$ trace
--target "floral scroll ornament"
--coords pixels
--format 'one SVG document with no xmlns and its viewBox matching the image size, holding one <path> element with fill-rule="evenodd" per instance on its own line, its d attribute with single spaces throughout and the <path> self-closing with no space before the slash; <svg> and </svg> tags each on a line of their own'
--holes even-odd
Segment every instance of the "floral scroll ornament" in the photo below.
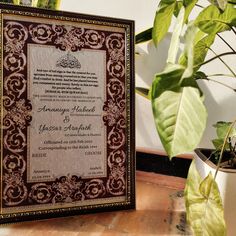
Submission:
<svg viewBox="0 0 236 236">
<path fill-rule="evenodd" d="M 106 191 L 103 181 L 99 179 L 94 179 L 86 183 L 85 188 L 85 194 L 87 198 L 92 199 L 104 196 L 106 192 Z"/>
<path fill-rule="evenodd" d="M 10 173 L 6 173 L 3 177 L 3 179 L 5 186 L 3 190 L 3 200 L 4 200 L 6 205 L 9 206 L 14 206 L 18 205 L 27 199 L 28 194 L 27 193 L 27 189 L 23 182 L 21 173 L 17 172 L 12 172 Z"/>
<path fill-rule="evenodd" d="M 52 197 L 52 193 L 51 186 L 44 183 L 39 183 L 34 185 L 33 185 L 29 194 L 29 198 L 30 202 L 35 202 L 41 204 L 45 204 L 51 201 Z"/>
<path fill-rule="evenodd" d="M 28 31 L 26 27 L 21 24 L 17 22 L 12 21 L 8 21 L 10 22 L 7 22 L 6 26 L 4 29 L 4 36 L 6 39 L 6 45 L 5 43 L 4 50 L 8 53 L 16 53 L 21 54 L 22 52 L 22 50 L 28 37 Z"/>
<path fill-rule="evenodd" d="M 85 44 L 94 49 L 98 49 L 102 47 L 104 43 L 105 39 L 105 34 L 103 32 L 99 33 L 98 31 L 92 30 L 87 30 L 85 33 L 84 38 L 86 39 Z"/>
<path fill-rule="evenodd" d="M 33 24 L 29 26 L 29 32 L 31 36 L 31 39 L 36 43 L 41 44 L 45 44 L 49 42 L 52 42 L 52 38 L 55 36 L 55 32 L 53 30 L 51 26 L 45 24 L 41 24 L 35 25 Z"/>
<path fill-rule="evenodd" d="M 120 78 L 124 76 L 125 74 L 124 59 L 125 61 L 124 52 L 125 42 L 122 34 L 114 33 L 113 32 L 106 40 L 106 46 L 108 49 L 109 54 L 110 56 L 109 60 L 107 64 L 107 69 L 110 75 L 110 76 Z"/>
<path fill-rule="evenodd" d="M 114 126 L 116 124 L 120 123 L 120 120 L 124 120 L 125 114 L 125 102 L 124 98 L 125 92 L 124 84 L 119 80 L 115 78 L 112 78 L 107 85 L 107 89 L 109 97 L 107 101 L 105 103 L 103 109 L 104 112 L 103 119 L 106 125 L 110 126 Z"/>
<path fill-rule="evenodd" d="M 27 143 L 25 131 L 31 120 L 32 119 L 30 114 L 32 107 L 29 100 L 25 99 L 26 86 L 26 80 L 24 72 L 26 64 L 26 56 L 24 53 L 24 48 L 29 35 L 27 28 L 18 22 L 8 21 L 5 25 L 3 30 L 4 40 L 5 41 L 4 50 L 5 56 L 3 62 L 3 68 L 7 75 L 3 81 L 3 121 L 2 125 L 3 133 L 3 190 L 3 201 L 6 206 L 16 206 L 24 202 L 28 196 L 28 191 L 23 179 L 23 175 L 26 169 L 26 162 L 23 156 Z"/>
<path fill-rule="evenodd" d="M 12 173 L 15 172 L 23 174 L 26 169 L 26 163 L 22 155 L 15 155 L 11 154 L 6 156 L 3 161 L 3 166 L 5 170 L 7 170 L 8 173 Z"/>
<path fill-rule="evenodd" d="M 19 73 L 13 73 L 5 78 L 4 83 L 4 88 L 8 97 L 12 99 L 11 103 L 13 103 L 16 99 L 21 97 L 21 96 L 26 90 L 27 83 L 25 78 L 23 74 Z M 7 103 L 4 104 L 7 106 Z M 9 105 L 11 105 L 10 103 Z"/>
<path fill-rule="evenodd" d="M 11 21 L 9 21 L 4 28 L 4 36 L 6 40 L 6 43 L 4 47 L 4 52 L 8 53 L 4 60 L 4 68 L 12 72 L 18 72 L 23 70 L 26 64 L 26 59 L 25 55 L 23 51 L 23 48 L 28 37 L 28 32 L 26 28 L 26 27 L 19 23 Z"/>
<path fill-rule="evenodd" d="M 55 182 L 52 186 L 52 190 L 54 193 L 52 200 L 53 203 L 62 202 L 66 202 L 68 203 L 76 201 L 80 201 L 84 200 L 84 195 L 81 190 L 83 182 L 79 177 L 72 175 L 74 176 L 65 176 L 61 177 L 55 181 Z"/>
<path fill-rule="evenodd" d="M 103 118 L 104 123 L 109 127 L 110 127 L 107 139 L 107 142 L 109 150 L 113 150 L 109 154 L 108 160 L 108 164 L 110 171 L 108 179 L 106 185 L 107 191 L 111 194 L 115 196 L 121 196 L 125 191 L 125 169 L 126 155 L 123 149 L 125 142 L 125 133 L 126 123 L 125 119 L 126 113 L 125 90 L 124 83 L 120 80 L 125 74 L 125 66 L 124 68 L 125 61 L 124 52 L 125 42 L 122 34 L 112 33 L 106 40 L 106 46 L 108 49 L 110 57 L 107 64 L 107 70 L 112 78 L 109 81 L 107 85 L 107 92 L 108 96 L 103 108 L 104 113 Z"/>
<path fill-rule="evenodd" d="M 108 166 L 110 167 L 111 173 L 107 182 L 107 188 L 110 193 L 114 195 L 122 195 L 125 189 L 125 166 L 124 168 L 125 161 L 125 152 L 121 150 L 117 150 L 112 152 L 111 152 L 108 158 Z"/>
<path fill-rule="evenodd" d="M 27 125 L 28 127 L 32 119 L 31 113 L 32 107 L 30 103 L 24 99 L 22 99 L 20 100 L 15 102 L 15 103 L 11 108 L 11 110 L 5 110 L 4 122 L 9 119 L 10 120 L 14 123 L 14 125 L 19 127 L 21 130 L 26 128 Z"/>
</svg>

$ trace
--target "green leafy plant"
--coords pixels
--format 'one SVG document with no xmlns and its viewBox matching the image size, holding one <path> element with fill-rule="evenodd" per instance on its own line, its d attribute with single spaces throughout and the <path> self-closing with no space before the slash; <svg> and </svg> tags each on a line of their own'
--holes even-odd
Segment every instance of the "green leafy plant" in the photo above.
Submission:
<svg viewBox="0 0 236 236">
<path fill-rule="evenodd" d="M 58 10 L 59 9 L 61 0 L 31 0 L 31 2 L 30 6 L 35 7 L 43 8 L 54 9 Z M 25 2 L 27 1 L 21 0 L 1 0 L 0 2 L 12 4 L 19 5 L 27 5 L 29 4 Z"/>
<path fill-rule="evenodd" d="M 210 235 L 215 236 L 222 236 L 226 235 L 226 227 L 224 219 L 224 213 L 223 206 L 218 187 L 216 182 L 211 173 L 204 179 L 202 179 L 197 170 L 195 166 L 195 162 L 193 161 L 190 167 L 186 185 L 185 190 L 185 201 L 186 209 L 187 221 L 191 226 L 196 236 Z"/>
<path fill-rule="evenodd" d="M 172 21 L 175 19 L 175 25 L 170 44 L 165 69 L 154 76 L 151 88 L 135 88 L 138 93 L 151 100 L 153 114 L 158 134 L 165 150 L 170 158 L 183 153 L 193 151 L 199 143 L 206 127 L 207 115 L 207 110 L 204 103 L 204 95 L 197 83 L 201 80 L 214 81 L 236 92 L 236 89 L 229 86 L 220 81 L 212 79 L 215 77 L 225 77 L 236 78 L 236 74 L 232 68 L 225 62 L 224 57 L 228 55 L 236 55 L 236 51 L 222 35 L 222 32 L 229 31 L 236 35 L 236 1 L 218 0 L 210 0 L 208 5 L 204 7 L 199 5 L 197 0 L 161 0 L 157 10 L 154 22 L 154 26 L 141 33 L 136 36 L 136 44 L 152 40 L 157 47 L 168 31 Z M 185 191 L 185 197 L 187 220 L 193 230 L 195 235 L 199 236 L 206 235 L 226 235 L 226 227 L 224 219 L 224 211 L 218 187 L 215 181 L 219 168 L 236 168 L 236 146 L 235 141 L 236 131 L 233 127 L 236 122 L 219 122 L 213 126 L 216 128 L 217 138 L 213 140 L 215 148 L 209 158 L 218 166 L 214 177 L 211 173 L 204 179 L 201 178 L 197 170 L 193 161 L 189 170 Z M 209 75 L 202 71 L 202 66 L 213 63 L 218 58 L 229 71 L 229 75 L 219 74 Z M 212 48 L 217 37 L 227 46 L 228 50 L 219 54 Z M 196 8 L 200 9 L 200 13 L 190 22 L 189 17 L 191 13 Z M 184 35 L 184 49 L 179 56 L 180 41 L 181 36 Z M 212 58 L 206 59 L 209 51 L 215 55 Z"/>
<path fill-rule="evenodd" d="M 224 158 L 219 164 L 221 168 L 236 168 L 236 144 L 235 140 L 236 136 L 236 129 L 232 128 L 225 142 L 224 153 L 225 153 Z M 213 140 L 212 141 L 215 148 L 210 157 L 213 163 L 217 164 L 219 162 L 221 150 L 224 145 L 224 140 L 228 130 L 232 124 L 232 122 L 225 122 L 221 121 L 212 126 L 216 127 L 217 138 Z"/>
<path fill-rule="evenodd" d="M 220 168 L 235 168 L 236 157 L 235 148 L 236 145 L 234 140 L 236 137 L 236 129 L 234 128 L 236 121 L 232 122 L 223 122 L 221 121 L 214 125 L 215 129 L 216 127 L 217 139 L 212 140 L 214 144 L 216 149 L 213 151 L 209 157 L 209 159 L 217 165 L 216 171 L 214 176 L 214 178 L 210 172 L 207 177 L 204 179 L 201 178 L 197 170 L 195 165 L 195 161 L 193 161 L 190 167 L 188 175 L 187 182 L 185 188 L 185 201 L 187 216 L 187 221 L 191 226 L 196 236 L 209 235 L 226 235 L 226 226 L 224 218 L 224 213 L 223 206 L 219 191 L 217 184 L 215 180 L 218 172 Z"/>
<path fill-rule="evenodd" d="M 227 76 L 222 74 L 208 75 L 201 70 L 202 66 L 209 63 L 213 63 L 215 59 L 219 59 L 229 70 L 229 77 L 236 77 L 235 72 L 228 66 L 223 57 L 229 55 L 235 55 L 236 51 L 233 48 L 221 35 L 222 32 L 231 30 L 235 35 L 236 17 L 235 0 L 231 1 L 222 0 L 214 1 L 210 1 L 209 5 L 205 7 L 198 5 L 196 0 L 184 0 L 180 1 L 172 0 L 162 0 L 159 5 L 155 18 L 153 27 L 141 33 L 136 36 L 136 44 L 140 43 L 153 39 L 154 44 L 158 47 L 159 42 L 164 38 L 174 18 L 176 18 L 176 23 L 170 45 L 165 70 L 155 75 L 153 81 L 151 88 L 137 88 L 136 90 L 151 100 L 154 118 L 157 130 L 164 148 L 170 158 L 180 154 L 192 151 L 198 144 L 206 127 L 207 115 L 207 111 L 204 102 L 204 95 L 198 85 L 199 80 L 215 81 L 236 91 L 236 90 L 224 84 L 213 79 L 213 76 Z M 218 36 L 227 46 L 229 50 L 219 55 L 211 48 Z M 196 8 L 203 9 L 194 20 L 189 21 L 189 14 Z M 184 49 L 180 56 L 178 55 L 181 33 L 185 30 L 184 37 Z M 206 56 L 209 51 L 213 52 L 215 56 L 206 60 Z"/>
</svg>

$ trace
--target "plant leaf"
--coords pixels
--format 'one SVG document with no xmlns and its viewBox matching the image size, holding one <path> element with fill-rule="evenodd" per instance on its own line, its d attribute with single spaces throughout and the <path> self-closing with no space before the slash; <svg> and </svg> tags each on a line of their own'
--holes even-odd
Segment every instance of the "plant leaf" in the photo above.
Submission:
<svg viewBox="0 0 236 236">
<path fill-rule="evenodd" d="M 226 136 L 229 129 L 232 123 L 233 122 L 228 122 L 220 121 L 215 124 L 212 126 L 216 128 L 216 132 L 218 137 L 218 139 L 223 139 L 224 141 L 225 136 Z M 233 128 L 230 133 L 229 136 L 229 138 L 231 138 L 235 136 L 236 136 L 236 128 Z"/>
<path fill-rule="evenodd" d="M 196 43 L 194 47 L 194 66 L 195 71 L 199 69 L 201 64 L 204 62 L 208 51 L 210 47 L 214 42 L 215 38 L 215 34 L 211 34 L 207 35 Z"/>
<path fill-rule="evenodd" d="M 135 36 L 135 44 L 143 43 L 152 39 L 152 29 L 154 28 L 150 28 L 140 33 Z"/>
<path fill-rule="evenodd" d="M 37 7 L 38 1 L 39 0 L 32 0 L 31 5 L 33 7 Z"/>
<path fill-rule="evenodd" d="M 168 51 L 168 55 L 167 62 L 168 63 L 174 64 L 176 61 L 177 54 L 179 49 L 180 39 L 180 37 L 182 29 L 184 22 L 184 16 L 185 12 L 184 7 L 182 7 L 179 13 L 174 30 L 172 36 L 169 49 Z"/>
<path fill-rule="evenodd" d="M 187 58 L 187 63 L 186 68 L 183 74 L 182 79 L 185 78 L 191 77 L 193 73 L 194 59 L 194 44 L 193 44 L 195 36 L 197 32 L 197 28 L 192 24 L 189 24 L 187 30 L 186 29 L 185 40 L 185 44 L 184 53 L 186 54 Z"/>
<path fill-rule="evenodd" d="M 168 31 L 171 21 L 173 13 L 175 9 L 175 2 L 173 2 L 173 3 L 169 5 L 164 4 L 162 7 L 157 10 L 156 15 L 154 20 L 154 24 L 152 34 L 152 38 L 156 48 L 159 43 L 164 37 Z"/>
<path fill-rule="evenodd" d="M 150 93 L 150 89 L 145 88 L 141 87 L 136 87 L 135 89 L 137 94 L 138 94 L 150 100 L 151 99 L 150 96 L 151 96 Z"/>
<path fill-rule="evenodd" d="M 235 5 L 227 4 L 225 9 L 222 15 L 223 20 L 227 21 L 231 27 L 236 27 L 236 10 Z"/>
<path fill-rule="evenodd" d="M 195 162 L 193 161 L 190 167 L 189 171 L 186 185 L 185 190 L 185 199 L 187 218 L 188 223 L 190 224 L 196 236 L 205 236 L 203 235 L 212 236 L 217 236 L 215 235 L 226 236 L 226 224 L 225 226 L 223 207 L 220 195 L 217 184 L 210 173 L 203 181 L 195 166 Z"/>
<path fill-rule="evenodd" d="M 220 9 L 225 10 L 228 0 L 217 0 L 218 6 Z"/>
<path fill-rule="evenodd" d="M 224 142 L 224 139 L 213 139 L 212 142 L 216 150 L 216 151 L 220 151 L 223 146 Z M 225 148 L 225 150 L 229 151 L 230 149 L 229 143 L 226 143 Z"/>
<path fill-rule="evenodd" d="M 193 42 L 196 31 L 195 25 L 189 26 L 185 36 L 186 42 L 184 50 L 188 56 L 188 59 L 186 67 L 176 64 L 169 63 L 166 69 L 161 73 L 156 75 L 152 85 L 152 105 L 155 123 L 158 132 L 163 145 L 167 153 L 170 158 L 179 154 L 191 151 L 196 147 L 200 140 L 206 125 L 207 112 L 203 103 L 204 98 L 201 96 L 202 94 L 196 82 L 193 78 Z M 180 22 L 183 22 L 184 15 L 184 11 L 178 15 L 181 19 Z M 176 39 L 180 32 L 174 32 L 173 37 Z M 171 56 L 171 61 L 175 58 Z M 172 43 L 177 46 L 176 42 Z M 168 59 L 170 61 L 169 56 Z"/>
<path fill-rule="evenodd" d="M 177 18 L 180 11 L 183 6 L 183 2 L 181 1 L 177 1 L 175 5 L 174 16 Z"/>
<path fill-rule="evenodd" d="M 61 0 L 38 0 L 37 7 L 42 8 L 54 9 L 58 10 L 60 8 L 60 4 Z"/>
<path fill-rule="evenodd" d="M 173 65 L 161 74 L 157 74 L 152 86 L 152 106 L 155 123 L 162 143 L 167 153 L 170 158 L 179 154 L 191 151 L 195 148 L 200 141 L 202 135 L 206 125 L 207 112 L 203 103 L 204 98 L 201 97 L 201 93 L 195 80 L 191 78 L 189 78 L 182 80 L 182 78 L 185 68 L 179 65 Z"/>
<path fill-rule="evenodd" d="M 185 7 L 185 14 L 184 21 L 187 22 L 188 20 L 188 18 L 191 12 L 195 5 L 198 1 L 199 0 L 183 0 L 183 4 Z"/>
<path fill-rule="evenodd" d="M 228 0 L 208 0 L 211 4 L 215 5 L 222 10 L 225 10 L 225 8 L 227 4 Z"/>
<path fill-rule="evenodd" d="M 18 5 L 20 5 L 20 0 L 13 0 L 13 4 Z M 4 2 L 4 1 L 3 0 L 3 2 Z"/>
<path fill-rule="evenodd" d="M 200 71 L 197 71 L 194 76 L 196 80 L 202 79 L 203 81 L 203 79 L 208 80 L 207 76 L 204 72 Z"/>
<path fill-rule="evenodd" d="M 215 34 L 223 31 L 230 30 L 230 26 L 236 26 L 236 9 L 229 4 L 226 5 L 225 11 L 221 12 L 216 6 L 212 5 L 206 8 L 200 13 L 195 21 L 196 26 L 197 26 L 204 32 L 208 34 Z"/>
<path fill-rule="evenodd" d="M 197 71 L 200 67 L 200 66 L 204 61 L 208 51 L 210 47 L 214 42 L 215 38 L 215 34 L 206 35 L 204 32 L 200 31 L 195 36 L 193 53 L 194 55 L 194 62 L 193 60 L 194 71 Z M 185 52 L 180 56 L 179 63 L 182 65 L 186 66 L 187 62 L 187 56 Z"/>
</svg>

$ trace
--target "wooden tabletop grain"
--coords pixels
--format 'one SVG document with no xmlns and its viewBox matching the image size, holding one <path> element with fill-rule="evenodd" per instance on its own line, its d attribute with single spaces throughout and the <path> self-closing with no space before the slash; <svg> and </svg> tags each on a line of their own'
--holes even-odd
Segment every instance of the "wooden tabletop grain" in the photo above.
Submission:
<svg viewBox="0 0 236 236">
<path fill-rule="evenodd" d="M 1 226 L 0 231 L 0 236 L 116 236 L 118 235 L 139 236 L 148 235 L 146 236 L 161 235 L 190 235 L 189 229 L 186 227 L 183 196 L 183 191 L 185 180 L 181 178 L 161 175 L 143 172 L 137 172 L 137 209 L 135 210 L 83 215 L 64 218 L 60 218 L 34 222 L 23 223 Z"/>
</svg>

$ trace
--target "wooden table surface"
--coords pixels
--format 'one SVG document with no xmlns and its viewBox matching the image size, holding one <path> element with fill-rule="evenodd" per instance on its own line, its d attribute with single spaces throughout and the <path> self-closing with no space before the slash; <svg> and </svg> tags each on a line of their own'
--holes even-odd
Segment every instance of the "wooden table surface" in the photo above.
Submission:
<svg viewBox="0 0 236 236">
<path fill-rule="evenodd" d="M 185 221 L 184 202 L 182 197 L 185 180 L 181 178 L 160 175 L 151 173 L 141 172 L 137 172 L 137 209 L 135 210 L 83 215 L 64 218 L 60 218 L 34 222 L 30 222 L 1 226 L 0 231 L 0 236 L 109 236 L 107 235 L 115 236 L 120 235 L 139 236 L 148 235 L 146 236 L 159 235 L 190 235 L 189 231 L 186 226 Z"/>
</svg>

